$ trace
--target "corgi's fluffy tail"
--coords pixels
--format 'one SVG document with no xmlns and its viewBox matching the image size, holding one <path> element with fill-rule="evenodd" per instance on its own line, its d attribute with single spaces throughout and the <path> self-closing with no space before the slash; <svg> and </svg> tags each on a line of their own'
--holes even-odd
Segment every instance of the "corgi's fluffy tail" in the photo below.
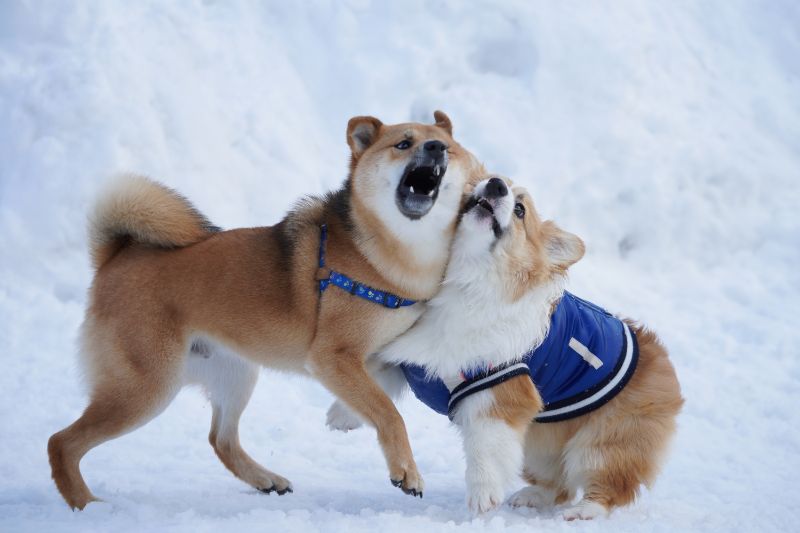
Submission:
<svg viewBox="0 0 800 533">
<path fill-rule="evenodd" d="M 89 229 L 92 262 L 95 268 L 99 269 L 124 247 L 134 243 L 141 243 L 164 248 L 183 247 L 200 241 L 221 230 L 210 223 L 208 219 L 193 207 L 189 201 L 175 191 L 145 177 L 136 175 L 126 175 L 118 178 L 98 200 L 90 217 Z"/>
</svg>

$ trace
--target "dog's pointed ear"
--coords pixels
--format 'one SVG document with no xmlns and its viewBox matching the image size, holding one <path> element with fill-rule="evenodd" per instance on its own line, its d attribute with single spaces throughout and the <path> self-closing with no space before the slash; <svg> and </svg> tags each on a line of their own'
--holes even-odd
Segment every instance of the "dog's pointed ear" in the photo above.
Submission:
<svg viewBox="0 0 800 533">
<path fill-rule="evenodd" d="M 435 125 L 447 131 L 450 136 L 452 136 L 452 124 L 450 119 L 444 112 L 440 110 L 436 110 L 434 113 Z"/>
<path fill-rule="evenodd" d="M 560 269 L 565 270 L 582 258 L 585 252 L 585 247 L 583 241 L 577 236 L 561 229 L 553 222 L 548 220 L 542 223 L 542 231 L 546 252 L 551 264 Z"/>
<path fill-rule="evenodd" d="M 378 136 L 379 131 L 383 125 L 379 119 L 369 116 L 358 116 L 350 119 L 348 123 L 347 132 L 347 142 L 351 149 L 353 156 L 357 158 L 374 143 Z"/>
</svg>

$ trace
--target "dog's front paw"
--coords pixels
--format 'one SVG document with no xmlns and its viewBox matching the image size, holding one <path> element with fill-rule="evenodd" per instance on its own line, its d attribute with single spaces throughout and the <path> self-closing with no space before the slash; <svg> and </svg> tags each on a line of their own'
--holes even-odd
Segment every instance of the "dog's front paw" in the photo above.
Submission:
<svg viewBox="0 0 800 533">
<path fill-rule="evenodd" d="M 259 491 L 266 494 L 270 494 L 274 492 L 281 496 L 288 493 L 293 493 L 292 483 L 287 479 L 274 473 L 265 470 L 252 485 Z"/>
<path fill-rule="evenodd" d="M 404 493 L 409 495 L 423 497 L 424 481 L 414 465 L 410 468 L 392 469 L 390 472 L 390 480 L 393 485 L 401 489 Z"/>
<path fill-rule="evenodd" d="M 513 507 L 527 507 L 539 509 L 543 509 L 554 505 L 554 496 L 553 491 L 537 486 L 528 486 L 518 491 L 510 497 L 509 504 Z"/>
<path fill-rule="evenodd" d="M 582 500 L 577 504 L 564 511 L 563 516 L 565 520 L 570 521 L 578 519 L 583 520 L 588 520 L 607 515 L 608 511 L 602 504 L 589 500 Z"/>
<path fill-rule="evenodd" d="M 347 432 L 361 427 L 363 424 L 356 414 L 351 411 L 346 405 L 339 401 L 335 401 L 328 410 L 326 420 L 326 426 L 332 430 Z"/>
<path fill-rule="evenodd" d="M 502 504 L 504 497 L 504 491 L 500 488 L 481 484 L 468 487 L 468 493 L 467 504 L 471 512 L 476 515 L 488 512 L 494 510 Z"/>
</svg>

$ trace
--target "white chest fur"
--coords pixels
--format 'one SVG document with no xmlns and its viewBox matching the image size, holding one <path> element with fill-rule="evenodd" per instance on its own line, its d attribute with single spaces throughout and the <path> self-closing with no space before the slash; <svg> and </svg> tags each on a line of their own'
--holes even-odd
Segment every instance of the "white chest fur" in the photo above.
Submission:
<svg viewBox="0 0 800 533">
<path fill-rule="evenodd" d="M 463 370 L 490 364 L 496 365 L 514 360 L 539 344 L 546 336 L 550 322 L 549 315 L 552 302 L 563 293 L 563 278 L 530 291 L 514 302 L 509 301 L 503 277 L 495 267 L 490 255 L 486 254 L 486 261 L 453 257 L 442 290 L 429 304 L 426 312 L 409 331 L 384 348 L 381 358 L 394 363 L 411 363 L 423 366 L 446 381 L 455 378 Z"/>
</svg>

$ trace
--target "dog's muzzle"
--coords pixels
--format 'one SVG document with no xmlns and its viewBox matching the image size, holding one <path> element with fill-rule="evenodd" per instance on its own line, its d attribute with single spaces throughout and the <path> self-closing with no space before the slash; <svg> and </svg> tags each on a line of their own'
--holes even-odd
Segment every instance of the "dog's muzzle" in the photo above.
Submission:
<svg viewBox="0 0 800 533">
<path fill-rule="evenodd" d="M 508 194 L 508 187 L 502 179 L 494 177 L 486 182 L 485 186 L 470 197 L 464 206 L 463 211 L 464 215 L 474 211 L 474 215 L 479 219 L 491 218 L 491 227 L 496 239 L 499 239 L 502 235 L 504 230 L 495 216 L 495 210 L 498 206 Z"/>
<path fill-rule="evenodd" d="M 396 203 L 401 213 L 410 219 L 415 220 L 419 219 L 428 213 L 436 202 L 440 185 L 448 165 L 447 146 L 439 141 L 426 141 L 418 151 L 411 163 L 406 168 L 396 190 Z"/>
</svg>

